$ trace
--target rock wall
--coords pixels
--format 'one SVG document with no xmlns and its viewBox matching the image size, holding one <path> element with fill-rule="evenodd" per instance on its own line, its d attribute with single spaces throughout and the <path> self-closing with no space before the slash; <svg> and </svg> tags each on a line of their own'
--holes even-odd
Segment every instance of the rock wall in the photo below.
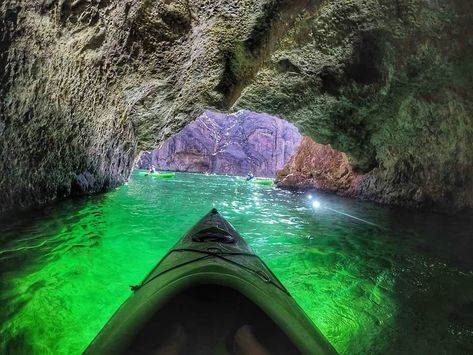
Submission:
<svg viewBox="0 0 473 355">
<path fill-rule="evenodd" d="M 460 0 L 435 1 L 419 0 L 340 0 L 324 2 L 319 8 L 305 11 L 287 34 L 280 41 L 251 84 L 244 91 L 236 106 L 277 114 L 296 124 L 302 133 L 349 155 L 357 172 L 366 175 L 357 190 L 357 196 L 386 203 L 446 210 L 454 210 L 473 206 L 473 68 L 473 2 Z"/>
<path fill-rule="evenodd" d="M 473 2 L 466 0 L 244 0 L 240 1 L 218 0 L 141 0 L 3 0 L 0 4 L 0 210 L 46 202 L 63 196 L 104 190 L 121 183 L 128 175 L 139 151 L 153 149 L 197 117 L 207 108 L 227 109 L 240 97 L 233 109 L 243 108 L 277 115 L 295 123 L 302 133 L 349 155 L 356 170 L 367 176 L 359 190 L 359 196 L 387 203 L 452 210 L 473 205 L 473 125 L 472 121 L 473 103 Z"/>
<path fill-rule="evenodd" d="M 121 183 L 127 178 L 139 151 L 155 148 L 194 119 L 208 107 L 226 108 L 231 105 L 273 47 L 276 41 L 303 8 L 317 2 L 308 0 L 246 0 L 240 1 L 210 0 L 138 0 L 2 0 L 0 4 L 0 212 L 8 209 L 44 203 L 64 196 L 106 190 Z"/>
<path fill-rule="evenodd" d="M 354 172 L 350 161 L 346 154 L 336 151 L 329 145 L 318 144 L 308 137 L 303 137 L 298 149 L 285 166 L 277 172 L 277 186 L 282 188 L 293 189 L 315 189 L 326 192 L 334 193 L 344 196 L 353 196 L 355 190 L 359 179 L 359 174 Z"/>
<path fill-rule="evenodd" d="M 295 126 L 278 118 L 264 114 L 247 111 L 242 111 L 229 115 L 207 111 L 196 120 L 188 125 L 179 133 L 165 142 L 161 148 L 152 152 L 143 153 L 137 165 L 140 168 L 147 168 L 152 164 L 161 170 L 168 170 L 194 172 L 204 172 L 233 175 L 245 175 L 250 171 L 257 176 L 274 177 L 276 172 L 284 166 L 295 152 L 301 138 L 300 134 Z"/>
</svg>

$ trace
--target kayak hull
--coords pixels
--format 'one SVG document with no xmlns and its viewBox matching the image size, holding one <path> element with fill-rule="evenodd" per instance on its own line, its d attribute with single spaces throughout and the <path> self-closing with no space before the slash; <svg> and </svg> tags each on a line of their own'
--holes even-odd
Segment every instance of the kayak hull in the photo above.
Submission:
<svg viewBox="0 0 473 355">
<path fill-rule="evenodd" d="M 193 315 L 191 320 L 183 318 L 182 322 L 188 329 L 212 331 L 214 335 L 225 331 L 239 315 L 247 314 L 249 318 L 241 323 L 262 324 L 270 329 L 278 328 L 281 335 L 272 338 L 271 342 L 281 342 L 275 349 L 275 353 L 281 350 L 283 354 L 332 354 L 337 353 L 315 327 L 289 294 L 285 288 L 260 259 L 256 256 L 245 242 L 226 220 L 213 210 L 183 237 L 136 288 L 134 293 L 119 309 L 86 350 L 85 354 L 118 354 L 134 352 L 147 353 L 135 346 L 142 346 L 148 340 L 142 335 L 148 329 L 159 326 L 149 324 L 161 324 L 173 323 L 164 316 L 160 318 L 155 315 L 166 311 L 175 299 L 187 294 L 207 294 L 198 303 L 197 309 L 202 308 L 203 316 Z M 193 318 L 197 323 L 199 319 L 205 319 L 205 323 L 202 327 L 190 322 Z M 185 307 L 182 301 L 173 314 L 178 315 Z M 229 301 L 226 309 L 221 299 L 236 297 Z M 191 339 L 206 338 L 200 333 Z M 228 312 L 236 308 L 232 316 Z M 210 301 L 209 310 L 204 309 Z M 214 320 L 215 312 L 219 316 Z M 221 314 L 227 314 L 223 319 Z M 283 338 L 288 338 L 286 344 Z M 262 320 L 265 316 L 268 320 Z M 223 338 L 229 336 L 217 336 Z"/>
<path fill-rule="evenodd" d="M 140 176 L 144 176 L 148 177 L 165 179 L 168 178 L 174 178 L 176 174 L 172 172 L 162 173 L 154 173 L 144 172 L 142 171 L 137 174 Z"/>
<path fill-rule="evenodd" d="M 273 185 L 273 181 L 271 180 L 257 180 L 253 181 L 252 179 L 251 183 L 259 185 L 271 186 Z"/>
<path fill-rule="evenodd" d="M 244 178 L 238 178 L 238 181 L 248 183 L 254 184 L 256 185 L 271 186 L 274 184 L 273 180 L 265 179 L 257 179 L 247 180 Z"/>
</svg>

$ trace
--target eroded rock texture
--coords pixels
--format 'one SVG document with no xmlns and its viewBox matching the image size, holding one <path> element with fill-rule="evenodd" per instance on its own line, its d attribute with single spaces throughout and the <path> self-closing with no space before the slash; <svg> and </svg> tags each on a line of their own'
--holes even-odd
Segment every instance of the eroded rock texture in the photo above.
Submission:
<svg viewBox="0 0 473 355">
<path fill-rule="evenodd" d="M 301 139 L 300 135 L 296 127 L 281 119 L 264 114 L 247 111 L 242 111 L 229 115 L 207 111 L 196 120 L 188 125 L 177 135 L 167 140 L 159 150 L 142 154 L 137 166 L 145 169 L 154 164 L 158 170 L 168 170 L 194 172 L 204 172 L 233 175 L 246 175 L 250 170 L 255 176 L 274 177 L 277 170 L 281 169 L 293 155 Z"/>
<path fill-rule="evenodd" d="M 359 175 L 353 171 L 352 164 L 346 154 L 335 150 L 329 145 L 318 144 L 308 137 L 303 137 L 298 149 L 285 166 L 277 172 L 277 185 L 282 188 L 297 189 L 315 189 L 326 192 L 334 193 L 344 196 L 352 196 L 359 180 Z"/>
<path fill-rule="evenodd" d="M 320 8 L 306 11 L 281 41 L 249 87 L 244 92 L 236 106 L 277 114 L 295 123 L 303 134 L 310 136 L 320 143 L 329 144 L 350 156 L 357 171 L 366 175 L 356 190 L 356 196 L 382 202 L 442 209 L 460 208 L 473 205 L 473 67 L 473 2 L 457 0 L 441 1 L 405 0 L 341 0 L 324 2 Z"/>
<path fill-rule="evenodd" d="M 348 154 L 358 170 L 369 175 L 359 192 L 359 196 L 389 203 L 446 208 L 471 206 L 473 199 L 472 135 L 473 3 L 468 0 L 429 1 L 425 0 L 182 0 L 2 0 L 0 9 L 0 210 L 39 203 L 76 193 L 104 190 L 118 184 L 127 177 L 138 151 L 154 148 L 195 118 L 208 107 L 227 109 L 240 96 L 238 107 L 280 115 L 297 124 L 301 132 Z M 241 91 L 251 84 L 241 97 Z"/>
<path fill-rule="evenodd" d="M 127 178 L 137 154 L 144 149 L 152 149 L 193 120 L 207 107 L 225 108 L 230 105 L 270 51 L 275 41 L 290 25 L 294 17 L 306 6 L 311 6 L 313 1 L 244 0 L 240 1 L 216 0 L 138 0 L 3 0 L 0 5 L 0 210 L 41 203 L 72 194 L 99 191 L 115 186 Z"/>
</svg>

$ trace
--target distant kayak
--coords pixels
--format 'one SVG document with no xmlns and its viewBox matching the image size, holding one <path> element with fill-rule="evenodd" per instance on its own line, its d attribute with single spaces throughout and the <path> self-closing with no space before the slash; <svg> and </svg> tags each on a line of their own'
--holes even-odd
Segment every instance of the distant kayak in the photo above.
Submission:
<svg viewBox="0 0 473 355">
<path fill-rule="evenodd" d="M 160 173 L 150 173 L 145 171 L 141 171 L 138 173 L 140 176 L 144 176 L 156 178 L 171 178 L 175 177 L 176 174 L 172 172 Z"/>
<path fill-rule="evenodd" d="M 273 273 L 251 249 L 235 229 L 214 208 L 182 237 L 140 284 L 132 287 L 133 295 L 122 305 L 87 348 L 84 354 L 184 354 L 188 355 L 217 354 L 233 355 L 241 353 L 235 347 L 248 346 L 248 338 L 273 355 L 295 355 L 336 354 L 335 350 L 313 324 Z M 164 352 L 172 347 L 175 352 Z"/>
<path fill-rule="evenodd" d="M 238 181 L 243 182 L 251 183 L 253 184 L 270 186 L 274 184 L 273 180 L 267 179 L 256 179 L 246 180 L 246 178 L 238 178 Z"/>
</svg>

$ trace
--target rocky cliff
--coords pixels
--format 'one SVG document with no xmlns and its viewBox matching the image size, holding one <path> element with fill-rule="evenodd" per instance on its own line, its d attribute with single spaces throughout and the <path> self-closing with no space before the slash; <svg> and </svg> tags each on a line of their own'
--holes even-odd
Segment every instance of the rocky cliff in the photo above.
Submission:
<svg viewBox="0 0 473 355">
<path fill-rule="evenodd" d="M 215 0 L 136 1 L 122 0 L 3 0 L 0 6 L 0 210 L 40 203 L 71 194 L 103 190 L 121 183 L 127 176 L 139 151 L 157 147 L 208 108 L 227 109 L 239 98 L 236 107 L 278 115 L 296 124 L 302 133 L 347 154 L 356 170 L 368 176 L 360 186 L 359 196 L 383 202 L 446 209 L 473 206 L 472 88 L 473 82 L 473 3 L 468 0 L 433 1 L 429 0 Z"/>
<path fill-rule="evenodd" d="M 152 164 L 161 170 L 168 170 L 194 172 L 204 172 L 233 175 L 246 175 L 250 170 L 255 176 L 274 177 L 276 172 L 284 166 L 295 152 L 301 137 L 296 127 L 281 119 L 264 114 L 247 111 L 242 111 L 229 115 L 207 111 L 196 120 L 188 125 L 179 133 L 165 142 L 161 148 L 152 152 L 143 153 L 137 165 L 140 168 L 147 168 Z"/>
</svg>

